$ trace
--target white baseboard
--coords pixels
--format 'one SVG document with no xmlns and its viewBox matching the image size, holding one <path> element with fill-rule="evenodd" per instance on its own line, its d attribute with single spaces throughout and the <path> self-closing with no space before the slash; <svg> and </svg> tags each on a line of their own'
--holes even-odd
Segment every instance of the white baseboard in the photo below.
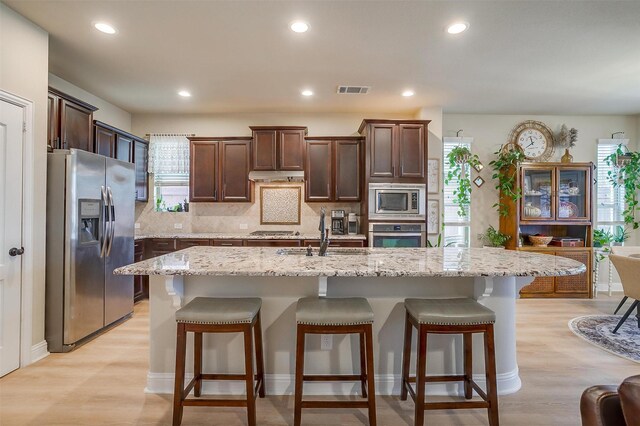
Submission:
<svg viewBox="0 0 640 426">
<path fill-rule="evenodd" d="M 305 395 L 360 395 L 360 382 L 307 382 L 305 386 Z M 265 390 L 268 395 L 292 395 L 294 390 L 294 376 L 286 374 L 265 374 Z M 174 373 L 158 373 L 148 372 L 145 393 L 172 394 L 174 386 Z M 202 393 L 210 395 L 241 395 L 245 393 L 245 384 L 240 381 L 229 382 L 215 381 L 204 381 Z M 400 395 L 400 375 L 387 374 L 375 376 L 376 391 L 377 395 Z M 499 395 L 504 395 L 514 393 L 520 389 L 521 383 L 517 369 L 508 373 L 497 374 L 497 387 Z M 427 385 L 426 395 L 441 395 L 463 396 L 462 382 L 458 383 L 437 383 Z M 474 374 L 473 378 L 479 386 L 485 389 L 485 374 Z M 192 379 L 193 374 L 187 374 L 186 383 Z"/>
<path fill-rule="evenodd" d="M 613 292 L 621 292 L 623 291 L 622 284 L 618 282 L 613 282 L 611 288 Z M 598 292 L 608 292 L 608 284 L 606 283 L 598 283 L 597 288 Z"/>
<path fill-rule="evenodd" d="M 49 355 L 47 348 L 47 344 L 46 339 L 36 344 L 31 347 L 30 363 L 34 363 L 44 358 Z"/>
</svg>

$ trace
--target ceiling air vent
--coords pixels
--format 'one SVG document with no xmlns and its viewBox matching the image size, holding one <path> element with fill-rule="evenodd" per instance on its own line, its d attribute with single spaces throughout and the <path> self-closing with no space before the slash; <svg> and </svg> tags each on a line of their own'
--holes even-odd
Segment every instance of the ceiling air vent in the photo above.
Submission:
<svg viewBox="0 0 640 426">
<path fill-rule="evenodd" d="M 370 89 L 370 86 L 338 86 L 337 94 L 367 94 Z"/>
</svg>

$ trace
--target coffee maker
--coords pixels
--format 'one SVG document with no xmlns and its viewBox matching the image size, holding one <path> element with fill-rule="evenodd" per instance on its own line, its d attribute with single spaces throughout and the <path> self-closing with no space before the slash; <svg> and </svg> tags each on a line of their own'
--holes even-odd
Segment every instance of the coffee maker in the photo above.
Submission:
<svg viewBox="0 0 640 426">
<path fill-rule="evenodd" d="M 332 235 L 346 235 L 345 218 L 346 218 L 344 210 L 331 210 L 331 225 Z"/>
</svg>

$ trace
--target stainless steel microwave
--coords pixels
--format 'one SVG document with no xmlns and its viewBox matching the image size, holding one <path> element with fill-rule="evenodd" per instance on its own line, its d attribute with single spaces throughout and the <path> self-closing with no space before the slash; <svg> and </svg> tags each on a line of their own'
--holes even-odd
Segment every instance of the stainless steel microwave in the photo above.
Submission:
<svg viewBox="0 0 640 426">
<path fill-rule="evenodd" d="M 422 184 L 375 183 L 369 184 L 369 219 L 380 220 L 390 219 L 391 220 L 399 219 L 408 220 L 424 220 L 426 208 L 426 185 Z"/>
</svg>

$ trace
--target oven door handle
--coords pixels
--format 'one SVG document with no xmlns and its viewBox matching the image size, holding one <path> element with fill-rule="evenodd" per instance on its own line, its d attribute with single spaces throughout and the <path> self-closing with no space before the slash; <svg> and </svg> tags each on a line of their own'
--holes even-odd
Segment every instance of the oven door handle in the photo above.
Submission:
<svg viewBox="0 0 640 426">
<path fill-rule="evenodd" d="M 374 231 L 372 231 L 369 233 L 375 236 L 387 236 L 391 237 L 402 236 L 412 237 L 419 236 L 423 236 L 424 232 L 417 232 L 393 233 Z"/>
</svg>

